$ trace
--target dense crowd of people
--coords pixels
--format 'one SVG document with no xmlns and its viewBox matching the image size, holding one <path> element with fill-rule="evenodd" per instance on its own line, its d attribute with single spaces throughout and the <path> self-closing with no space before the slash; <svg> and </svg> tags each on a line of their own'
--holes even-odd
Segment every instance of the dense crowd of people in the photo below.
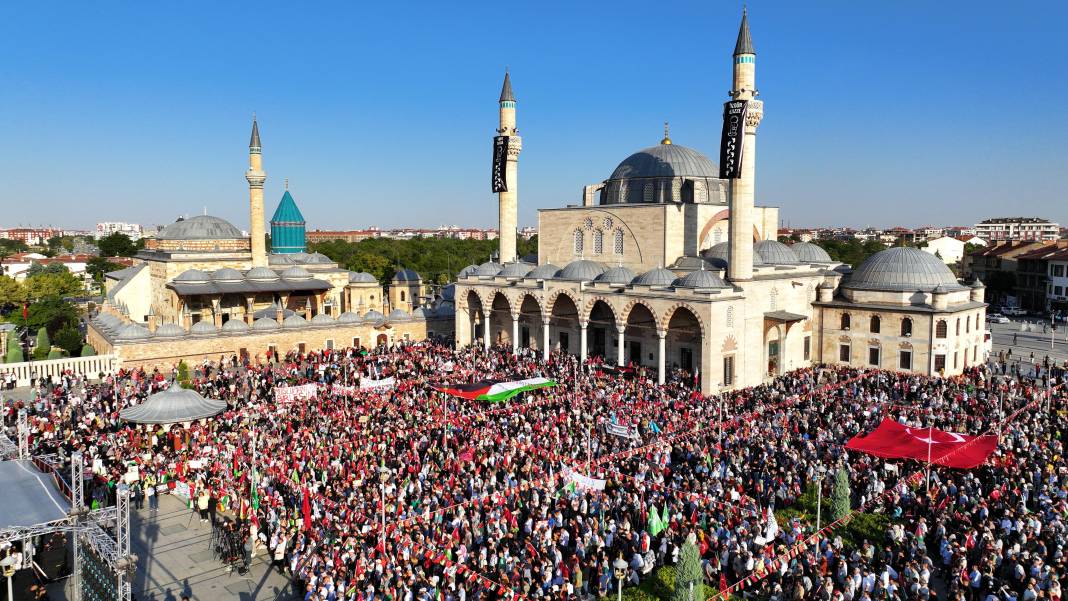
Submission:
<svg viewBox="0 0 1068 601">
<path fill-rule="evenodd" d="M 203 396 L 228 400 L 228 409 L 214 418 L 167 427 L 126 424 L 118 412 L 169 385 L 178 372 L 119 371 L 94 384 L 69 376 L 40 384 L 29 406 L 33 452 L 67 458 L 81 450 L 95 477 L 85 490 L 96 505 L 112 504 L 117 482 L 134 480 L 135 502 L 158 508 L 157 491 L 186 490 L 202 520 L 214 522 L 224 516 L 247 538 L 247 554 L 265 553 L 275 569 L 291 576 L 307 600 L 437 599 L 592 598 L 640 581 L 660 566 L 675 564 L 686 539 L 697 542 L 707 584 L 779 599 L 869 600 L 950 598 L 974 601 L 1060 599 L 1068 514 L 1068 466 L 1064 458 L 1064 370 L 1038 364 L 1031 377 L 996 364 L 972 367 L 963 376 L 947 379 L 829 366 L 798 370 L 758 387 L 705 398 L 692 388 L 692 377 L 678 372 L 663 386 L 641 370 L 616 370 L 555 352 L 547 362 L 527 351 L 458 349 L 424 341 L 369 352 L 351 349 L 281 356 L 261 366 L 228 357 L 194 366 L 191 383 Z M 971 470 L 947 469 L 911 461 L 886 460 L 844 449 L 850 437 L 871 431 L 887 416 L 906 424 L 972 434 L 1000 433 L 1000 447 L 985 465 Z M 818 483 L 829 494 L 831 473 L 848 473 L 852 508 L 888 516 L 890 529 L 872 540 L 843 539 L 840 529 L 824 530 L 810 546 L 813 523 L 806 517 L 771 524 L 775 510 L 799 507 L 802 495 Z M 537 376 L 551 378 L 558 386 L 529 392 L 499 405 L 447 396 L 441 386 L 489 379 L 512 380 Z M 315 384 L 315 399 L 275 399 L 276 388 Z M 601 486 L 568 486 L 570 472 L 586 475 Z M 360 381 L 392 378 L 393 386 L 361 390 Z M 9 406 L 5 424 L 12 427 L 18 406 Z M 621 558 L 629 566 L 618 576 L 613 563 Z"/>
</svg>

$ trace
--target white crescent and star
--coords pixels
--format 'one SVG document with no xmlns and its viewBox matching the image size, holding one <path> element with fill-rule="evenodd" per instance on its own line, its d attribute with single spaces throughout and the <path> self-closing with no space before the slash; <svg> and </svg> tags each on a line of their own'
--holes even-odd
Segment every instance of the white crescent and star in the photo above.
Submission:
<svg viewBox="0 0 1068 601">
<path fill-rule="evenodd" d="M 929 444 L 949 444 L 966 442 L 965 438 L 961 434 L 952 432 L 943 432 L 954 439 L 950 441 L 938 441 L 929 436 L 921 436 L 914 434 L 911 428 L 906 427 L 905 430 L 907 434 L 920 441 Z"/>
</svg>

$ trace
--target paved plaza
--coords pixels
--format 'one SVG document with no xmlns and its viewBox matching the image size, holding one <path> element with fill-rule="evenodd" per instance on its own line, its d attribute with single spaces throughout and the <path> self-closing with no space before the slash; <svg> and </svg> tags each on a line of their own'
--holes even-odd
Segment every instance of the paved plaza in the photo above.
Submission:
<svg viewBox="0 0 1068 601">
<path fill-rule="evenodd" d="M 1012 350 L 1012 357 L 1016 360 L 1030 361 L 1031 353 L 1034 353 L 1034 360 L 1041 363 L 1047 355 L 1059 364 L 1068 361 L 1068 342 L 1066 336 L 1068 328 L 1059 323 L 1051 348 L 1051 334 L 1049 330 L 1049 321 L 1029 320 L 1014 320 L 1005 324 L 987 323 L 992 335 L 992 357 L 997 358 L 999 353 Z"/>
</svg>

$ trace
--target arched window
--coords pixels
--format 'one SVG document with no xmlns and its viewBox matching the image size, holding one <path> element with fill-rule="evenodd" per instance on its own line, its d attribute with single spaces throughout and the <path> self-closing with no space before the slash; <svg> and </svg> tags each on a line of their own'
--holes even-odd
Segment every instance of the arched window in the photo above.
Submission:
<svg viewBox="0 0 1068 601">
<path fill-rule="evenodd" d="M 404 291 L 402 289 L 400 292 L 400 299 L 402 302 L 406 300 L 405 296 L 406 296 Z"/>
<path fill-rule="evenodd" d="M 576 229 L 573 234 L 574 238 L 574 255 L 581 255 L 584 251 L 584 235 L 582 229 Z"/>
<path fill-rule="evenodd" d="M 939 320 L 936 325 L 935 332 L 936 338 L 946 338 L 948 333 L 948 323 L 944 320 Z"/>
<path fill-rule="evenodd" d="M 908 337 L 912 335 L 912 329 L 913 323 L 911 319 L 906 317 L 902 319 L 900 333 L 901 336 Z"/>
<path fill-rule="evenodd" d="M 849 330 L 851 321 L 850 320 L 850 315 L 847 313 L 843 313 L 841 317 L 841 330 Z"/>
<path fill-rule="evenodd" d="M 970 333 L 971 327 L 971 316 L 969 315 L 965 317 L 965 331 L 966 333 Z"/>
<path fill-rule="evenodd" d="M 603 254 L 603 234 L 602 230 L 598 229 L 594 231 L 593 238 L 594 254 L 599 255 Z"/>
<path fill-rule="evenodd" d="M 956 318 L 955 330 L 955 334 L 956 336 L 960 336 L 961 332 L 961 322 L 960 318 Z"/>
<path fill-rule="evenodd" d="M 616 229 L 613 234 L 614 240 L 614 253 L 620 256 L 624 254 L 624 240 L 623 231 L 620 229 Z"/>
<path fill-rule="evenodd" d="M 870 333 L 880 333 L 881 327 L 881 320 L 879 316 L 873 315 L 870 319 Z"/>
</svg>

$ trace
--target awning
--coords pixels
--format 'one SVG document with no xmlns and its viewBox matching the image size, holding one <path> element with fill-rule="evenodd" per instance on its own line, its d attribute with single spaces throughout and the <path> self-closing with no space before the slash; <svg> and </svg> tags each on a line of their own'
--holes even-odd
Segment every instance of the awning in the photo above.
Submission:
<svg viewBox="0 0 1068 601">
<path fill-rule="evenodd" d="M 23 528 L 56 521 L 66 517 L 70 509 L 70 503 L 59 491 L 52 476 L 41 472 L 29 460 L 13 460 L 0 462 L 0 482 L 4 483 L 0 490 L 0 528 Z"/>
<path fill-rule="evenodd" d="M 802 321 L 808 318 L 808 316 L 780 310 L 778 311 L 765 312 L 764 315 L 765 319 L 770 319 L 770 320 L 782 323 L 790 323 Z"/>
</svg>

